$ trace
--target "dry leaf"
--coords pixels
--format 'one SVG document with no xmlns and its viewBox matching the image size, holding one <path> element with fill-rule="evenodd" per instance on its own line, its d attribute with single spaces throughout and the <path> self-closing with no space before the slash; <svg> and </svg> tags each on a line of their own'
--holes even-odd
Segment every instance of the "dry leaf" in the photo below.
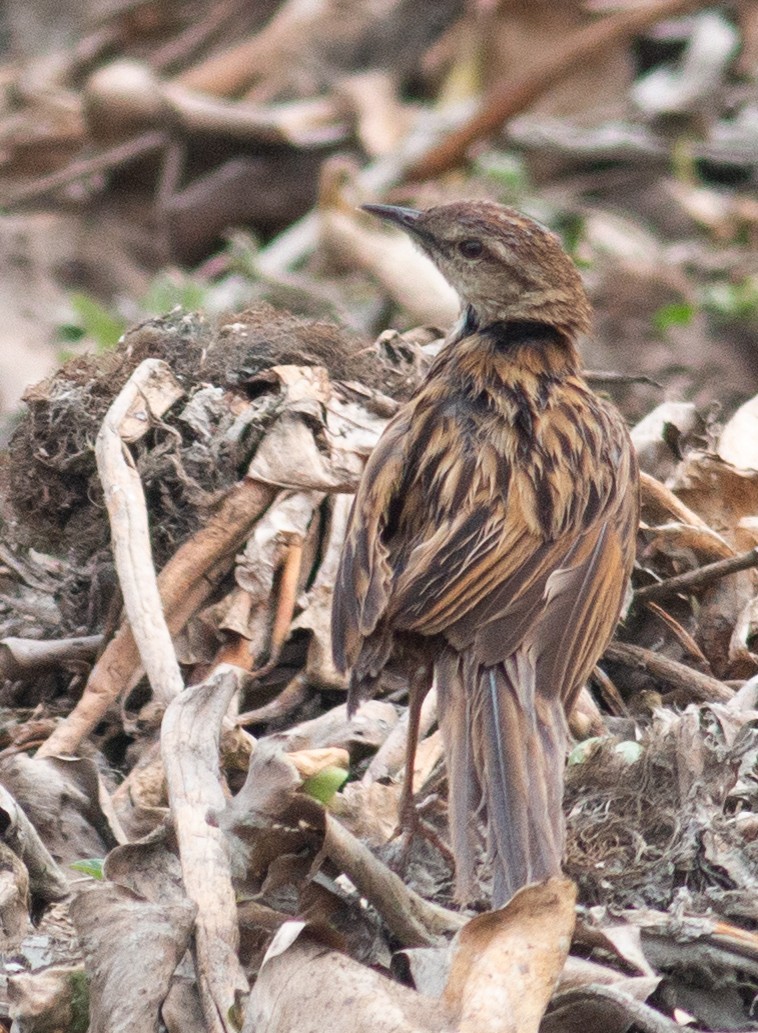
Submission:
<svg viewBox="0 0 758 1033">
<path fill-rule="evenodd" d="M 568 954 L 575 921 L 576 888 L 570 880 L 552 878 L 543 883 L 527 886 L 520 890 L 503 909 L 476 917 L 464 927 L 458 935 L 449 978 L 443 999 L 452 1013 L 456 1015 L 460 1033 L 536 1033 Z"/>
<path fill-rule="evenodd" d="M 723 428 L 718 444 L 718 454 L 723 460 L 739 470 L 747 470 L 758 471 L 758 394 L 746 402 L 739 408 Z"/>
<path fill-rule="evenodd" d="M 325 1033 L 355 1033 L 356 1029 L 366 1028 L 375 1033 L 452 1033 L 454 1028 L 441 1004 L 392 981 L 367 967 L 315 940 L 301 922 L 287 922 L 277 934 L 265 958 L 247 1005 L 242 1033 L 255 1033 L 264 1029 L 268 1033 Z"/>
<path fill-rule="evenodd" d="M 158 903 L 146 901 L 127 889 L 108 882 L 94 886 L 80 893 L 71 906 L 71 915 L 84 951 L 90 998 L 90 1028 L 109 1033 L 157 1029 L 161 1004 L 166 997 L 173 972 L 188 948 L 197 909 L 187 900 Z"/>
</svg>

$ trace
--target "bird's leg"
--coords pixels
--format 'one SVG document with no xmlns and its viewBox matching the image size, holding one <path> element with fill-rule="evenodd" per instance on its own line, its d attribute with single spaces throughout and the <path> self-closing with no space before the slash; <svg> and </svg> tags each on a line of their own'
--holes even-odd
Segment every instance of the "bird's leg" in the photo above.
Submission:
<svg viewBox="0 0 758 1033">
<path fill-rule="evenodd" d="M 408 721 L 404 778 L 399 806 L 399 821 L 394 836 L 401 839 L 400 866 L 406 867 L 414 834 L 419 834 L 433 844 L 445 858 L 453 862 L 452 851 L 440 838 L 430 824 L 421 818 L 414 799 L 413 779 L 416 753 L 420 728 L 422 706 L 432 683 L 432 667 L 428 662 L 416 666 L 410 681 L 409 690 Z"/>
</svg>

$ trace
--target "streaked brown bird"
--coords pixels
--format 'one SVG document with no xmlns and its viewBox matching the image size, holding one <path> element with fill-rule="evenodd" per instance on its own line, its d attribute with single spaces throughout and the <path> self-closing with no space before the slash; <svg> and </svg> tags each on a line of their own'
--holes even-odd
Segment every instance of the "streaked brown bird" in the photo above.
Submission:
<svg viewBox="0 0 758 1033">
<path fill-rule="evenodd" d="M 349 706 L 352 710 L 373 693 L 388 661 L 399 658 L 408 668 L 413 752 L 419 709 L 432 678 L 436 678 L 449 784 L 449 815 L 458 899 L 471 899 L 482 826 L 493 874 L 493 904 L 500 907 L 520 886 L 560 872 L 565 835 L 562 802 L 568 711 L 615 629 L 633 561 L 638 514 L 638 474 L 633 448 L 620 414 L 591 391 L 581 374 L 576 337 L 589 329 L 590 309 L 578 272 L 553 233 L 514 210 L 485 200 L 443 204 L 424 211 L 370 204 L 366 210 L 403 228 L 439 268 L 462 299 L 462 314 L 416 395 L 389 423 L 368 462 L 355 498 L 336 583 L 333 612 L 333 651 L 337 667 L 350 671 Z"/>
</svg>

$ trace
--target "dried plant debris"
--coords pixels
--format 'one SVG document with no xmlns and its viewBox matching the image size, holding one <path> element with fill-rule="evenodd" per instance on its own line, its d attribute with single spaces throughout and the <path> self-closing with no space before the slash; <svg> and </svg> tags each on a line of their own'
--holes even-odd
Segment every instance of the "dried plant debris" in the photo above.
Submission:
<svg viewBox="0 0 758 1033">
<path fill-rule="evenodd" d="M 672 905 L 682 887 L 688 892 L 692 907 L 706 911 L 711 908 L 734 919 L 758 919 L 758 855 L 755 842 L 747 842 L 741 830 L 745 807 L 752 812 L 758 792 L 758 782 L 751 770 L 758 755 L 754 708 L 741 713 L 721 704 L 689 708 L 679 715 L 658 708 L 639 739 L 611 737 L 584 744 L 568 770 L 566 801 L 569 817 L 568 871 L 578 880 L 583 900 L 615 907 L 647 906 L 665 909 Z"/>
<path fill-rule="evenodd" d="M 342 680 L 329 661 L 330 596 L 351 493 L 380 430 L 430 359 L 415 335 L 386 335 L 369 347 L 326 327 L 263 308 L 229 319 L 214 330 L 196 317 L 176 317 L 137 328 L 92 383 L 89 437 L 101 435 L 102 406 L 129 391 L 143 368 L 171 371 L 173 390 L 145 422 L 147 395 L 125 415 L 121 448 L 132 454 L 151 527 L 170 526 L 152 544 L 167 555 L 157 585 L 188 688 L 173 696 L 154 669 L 146 640 L 138 651 L 117 611 L 105 635 L 29 645 L 42 628 L 32 617 L 3 642 L 7 702 L 22 696 L 38 710 L 8 726 L 0 772 L 17 828 L 30 830 L 25 848 L 8 839 L 15 875 L 4 916 L 10 942 L 25 961 L 9 992 L 8 1014 L 26 1014 L 35 981 L 28 898 L 41 910 L 71 893 L 66 962 L 90 972 L 90 1015 L 120 1015 L 117 986 L 131 936 L 165 944 L 163 968 L 131 969 L 135 990 L 150 980 L 144 1016 L 162 1008 L 198 1030 L 219 1009 L 250 1025 L 265 1014 L 273 1029 L 302 1011 L 297 994 L 277 995 L 280 970 L 311 963 L 314 937 L 322 963 L 362 985 L 372 965 L 388 973 L 395 948 L 437 950 L 471 918 L 450 909 L 453 876 L 446 839 L 446 787 L 432 693 L 426 703 L 413 783 L 429 834 L 405 844 L 395 837 L 407 720 L 400 720 L 407 672 L 393 669 L 377 698 L 348 719 Z M 693 991 L 692 962 L 666 951 L 661 922 L 683 913 L 752 936 L 758 896 L 757 663 L 745 609 L 755 597 L 751 554 L 725 569 L 751 541 L 755 475 L 697 447 L 680 457 L 655 441 L 670 438 L 668 418 L 654 419 L 637 436 L 647 451 L 635 597 L 595 684 L 602 709 L 587 701 L 593 738 L 578 743 L 569 759 L 566 796 L 569 838 L 565 863 L 596 933 L 610 944 L 644 918 L 644 958 L 626 943 L 624 960 L 605 972 L 603 951 L 564 977 L 545 1023 L 559 1024 L 565 1015 L 601 1015 L 610 1028 L 665 1019 L 645 999 L 672 1015 L 682 1009 L 706 1026 L 725 1011 L 750 1023 L 744 988 L 753 963 L 742 954 L 719 961 L 729 999 Z M 532 1009 L 517 1025 L 540 1023 L 569 941 L 552 916 L 538 933 L 534 908 L 519 911 L 516 897 L 501 914 L 470 920 L 460 941 L 477 943 L 513 921 L 514 966 L 543 943 L 546 959 L 529 969 Z M 485 976 L 477 965 L 456 977 L 448 959 L 440 967 L 431 1004 L 411 990 L 401 992 L 408 1028 L 490 1028 Z M 70 566 L 17 544 L 8 553 L 8 570 L 64 600 Z M 731 582 L 737 606 L 715 605 L 749 680 L 719 680 L 722 635 L 707 634 L 707 594 Z M 219 465 L 212 479 L 197 461 L 170 501 L 150 488 L 171 448 L 176 472 L 200 448 Z M 73 1008 L 73 979 L 56 983 L 43 1009 Z M 103 523 L 94 467 L 84 507 Z M 70 559 L 77 550 L 67 522 L 57 532 Z M 101 613 L 80 616 L 81 631 L 96 632 Z M 481 898 L 486 909 L 489 873 L 481 863 Z M 66 879 L 57 866 L 74 860 L 79 873 Z M 396 994 L 382 975 L 374 992 Z M 179 531 L 169 520 L 173 511 L 185 514 Z M 74 761 L 55 758 L 79 752 L 93 759 Z M 660 588 L 658 603 L 644 595 L 650 585 Z M 107 933 L 125 922 L 125 939 Z M 142 679 L 140 652 L 153 687 Z M 403 864 L 405 884 L 390 868 Z M 24 750 L 42 742 L 33 760 Z M 17 432 L 29 434 L 30 415 Z"/>
<path fill-rule="evenodd" d="M 63 557 L 56 571 L 41 572 L 37 577 L 46 587 L 77 578 L 66 562 L 82 567 L 95 558 L 108 565 L 102 555 L 109 535 L 95 467 L 93 443 L 106 409 L 139 362 L 149 356 L 166 360 L 186 393 L 186 404 L 156 422 L 135 457 L 146 490 L 152 521 L 152 544 L 156 562 L 161 566 L 179 543 L 201 524 L 221 494 L 241 476 L 277 409 L 264 373 L 276 365 L 322 366 L 336 381 L 355 382 L 401 399 L 418 379 L 419 362 L 412 342 L 370 345 L 329 324 L 299 319 L 263 304 L 212 326 L 200 317 L 178 314 L 148 322 L 126 333 L 116 352 L 70 360 L 54 377 L 29 389 L 25 396 L 27 407 L 10 441 L 6 470 L 13 521 L 8 529 L 20 545 L 30 544 Z M 89 568 L 87 578 L 102 581 L 108 571 Z M 70 631 L 71 613 L 59 622 Z M 77 627 L 86 620 L 80 610 L 75 616 Z M 108 612 L 102 600 L 96 605 L 100 613 Z"/>
</svg>

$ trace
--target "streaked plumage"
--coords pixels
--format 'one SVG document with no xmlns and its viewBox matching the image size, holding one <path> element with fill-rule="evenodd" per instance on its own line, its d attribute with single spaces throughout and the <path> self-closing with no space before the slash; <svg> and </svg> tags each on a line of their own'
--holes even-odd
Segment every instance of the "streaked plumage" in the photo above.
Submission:
<svg viewBox="0 0 758 1033">
<path fill-rule="evenodd" d="M 574 339 L 589 326 L 589 308 L 577 271 L 550 232 L 512 210 L 490 202 L 462 202 L 420 212 L 376 206 L 368 208 L 405 227 L 462 295 L 463 315 L 417 394 L 391 421 L 370 458 L 356 496 L 335 588 L 332 635 L 336 665 L 351 670 L 350 707 L 371 695 L 389 658 L 399 654 L 409 662 L 413 706 L 423 697 L 425 667 L 435 666 L 449 779 L 450 821 L 459 898 L 471 896 L 477 829 L 483 819 L 494 876 L 494 905 L 504 903 L 521 885 L 559 872 L 564 838 L 561 806 L 566 740 L 566 714 L 615 628 L 633 559 L 638 510 L 637 469 L 628 433 L 617 411 L 594 395 L 582 378 Z"/>
</svg>

